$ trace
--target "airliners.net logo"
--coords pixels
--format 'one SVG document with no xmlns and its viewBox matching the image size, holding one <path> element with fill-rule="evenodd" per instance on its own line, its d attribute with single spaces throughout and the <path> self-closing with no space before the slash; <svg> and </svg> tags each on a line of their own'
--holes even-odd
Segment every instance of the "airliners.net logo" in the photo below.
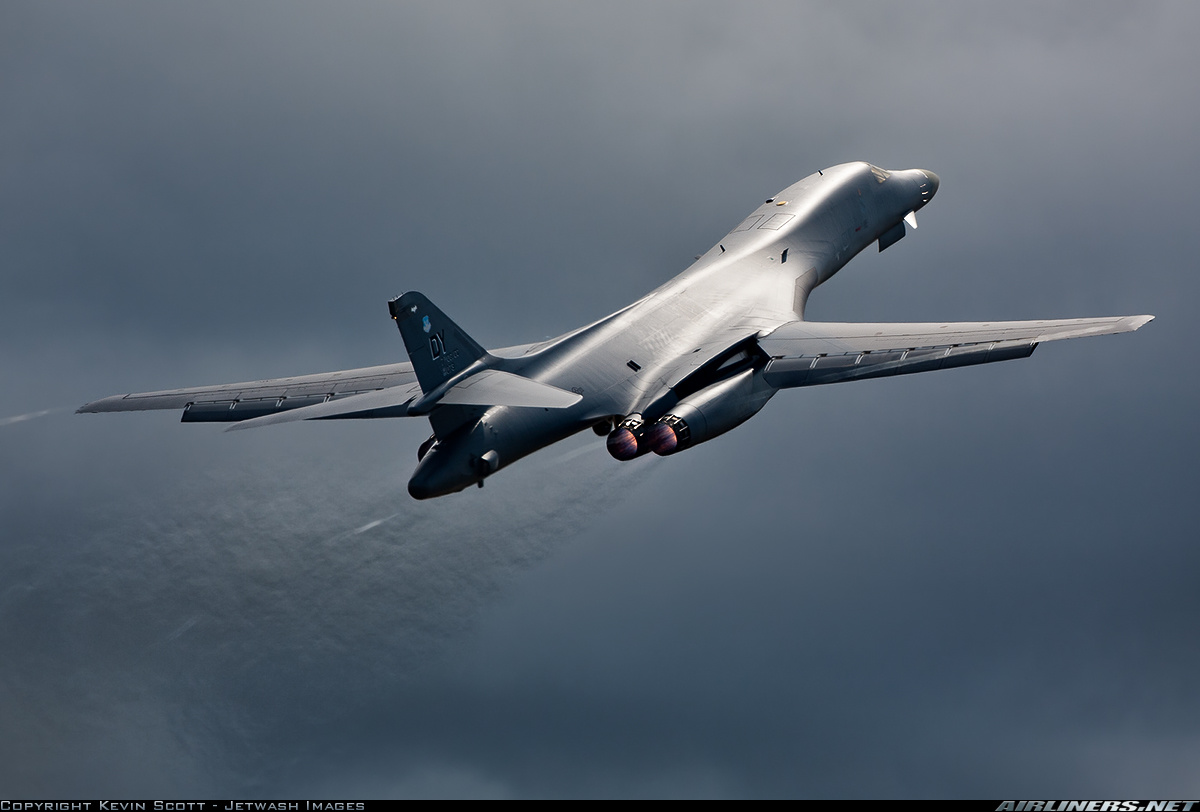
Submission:
<svg viewBox="0 0 1200 812">
<path fill-rule="evenodd" d="M 1003 801 L 995 812 L 1192 812 L 1193 806 L 1200 802 L 1194 801 L 1131 801 L 1101 800 L 1079 801 Z"/>
</svg>

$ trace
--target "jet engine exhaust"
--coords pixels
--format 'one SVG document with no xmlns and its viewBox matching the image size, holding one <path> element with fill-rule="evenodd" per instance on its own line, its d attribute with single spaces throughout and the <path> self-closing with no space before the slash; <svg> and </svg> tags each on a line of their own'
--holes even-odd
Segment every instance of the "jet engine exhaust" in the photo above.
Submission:
<svg viewBox="0 0 1200 812">
<path fill-rule="evenodd" d="M 607 450 L 615 459 L 623 461 L 629 460 L 638 456 L 638 441 L 633 432 L 628 429 L 622 428 L 613 431 L 609 434 L 606 443 Z"/>
<path fill-rule="evenodd" d="M 674 426 L 664 422 L 657 422 L 646 432 L 645 439 L 647 447 L 656 454 L 660 456 L 665 456 L 674 452 L 680 444 L 680 437 Z"/>
<path fill-rule="evenodd" d="M 606 442 L 606 447 L 611 456 L 620 461 L 627 461 L 648 452 L 651 448 L 639 439 L 644 423 L 640 415 L 630 415 L 620 422 L 608 435 Z"/>
</svg>

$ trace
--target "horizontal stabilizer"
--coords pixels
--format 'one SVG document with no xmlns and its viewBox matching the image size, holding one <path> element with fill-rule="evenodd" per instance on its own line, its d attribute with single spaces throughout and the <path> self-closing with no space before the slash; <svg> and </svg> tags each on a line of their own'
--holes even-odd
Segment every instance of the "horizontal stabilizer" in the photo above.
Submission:
<svg viewBox="0 0 1200 812">
<path fill-rule="evenodd" d="M 463 380 L 451 388 L 438 400 L 438 404 L 558 408 L 567 408 L 581 401 L 582 395 L 504 371 L 491 369 L 482 371 Z"/>
<path fill-rule="evenodd" d="M 460 405 L 565 408 L 573 405 L 581 399 L 581 395 L 500 370 L 484 370 L 461 381 L 419 412 L 423 413 L 440 405 Z M 226 431 L 233 431 L 302 420 L 344 418 L 402 406 L 416 407 L 422 393 L 419 385 L 414 383 L 336 399 L 314 405 L 242 421 L 230 426 Z"/>
</svg>

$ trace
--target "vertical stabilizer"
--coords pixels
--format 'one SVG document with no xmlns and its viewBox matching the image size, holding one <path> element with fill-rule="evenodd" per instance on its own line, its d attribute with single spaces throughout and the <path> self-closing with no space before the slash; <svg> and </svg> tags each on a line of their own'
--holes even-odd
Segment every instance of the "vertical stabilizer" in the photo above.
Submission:
<svg viewBox="0 0 1200 812">
<path fill-rule="evenodd" d="M 429 393 L 451 377 L 487 355 L 486 351 L 422 294 L 414 291 L 409 291 L 388 302 L 391 315 L 396 321 L 419 384 L 424 393 Z"/>
</svg>

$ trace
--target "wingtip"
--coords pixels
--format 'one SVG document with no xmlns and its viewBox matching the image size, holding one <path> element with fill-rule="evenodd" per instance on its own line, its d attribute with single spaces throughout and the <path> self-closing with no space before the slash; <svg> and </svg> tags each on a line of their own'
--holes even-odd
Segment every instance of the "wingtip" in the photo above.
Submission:
<svg viewBox="0 0 1200 812">
<path fill-rule="evenodd" d="M 1131 330 L 1136 331 L 1146 324 L 1155 319 L 1155 315 L 1138 315 L 1130 318 Z"/>
<path fill-rule="evenodd" d="M 76 414 L 89 413 L 97 413 L 114 411 L 118 411 L 117 405 L 125 399 L 126 395 L 114 395 L 84 404 L 75 411 Z"/>
</svg>

